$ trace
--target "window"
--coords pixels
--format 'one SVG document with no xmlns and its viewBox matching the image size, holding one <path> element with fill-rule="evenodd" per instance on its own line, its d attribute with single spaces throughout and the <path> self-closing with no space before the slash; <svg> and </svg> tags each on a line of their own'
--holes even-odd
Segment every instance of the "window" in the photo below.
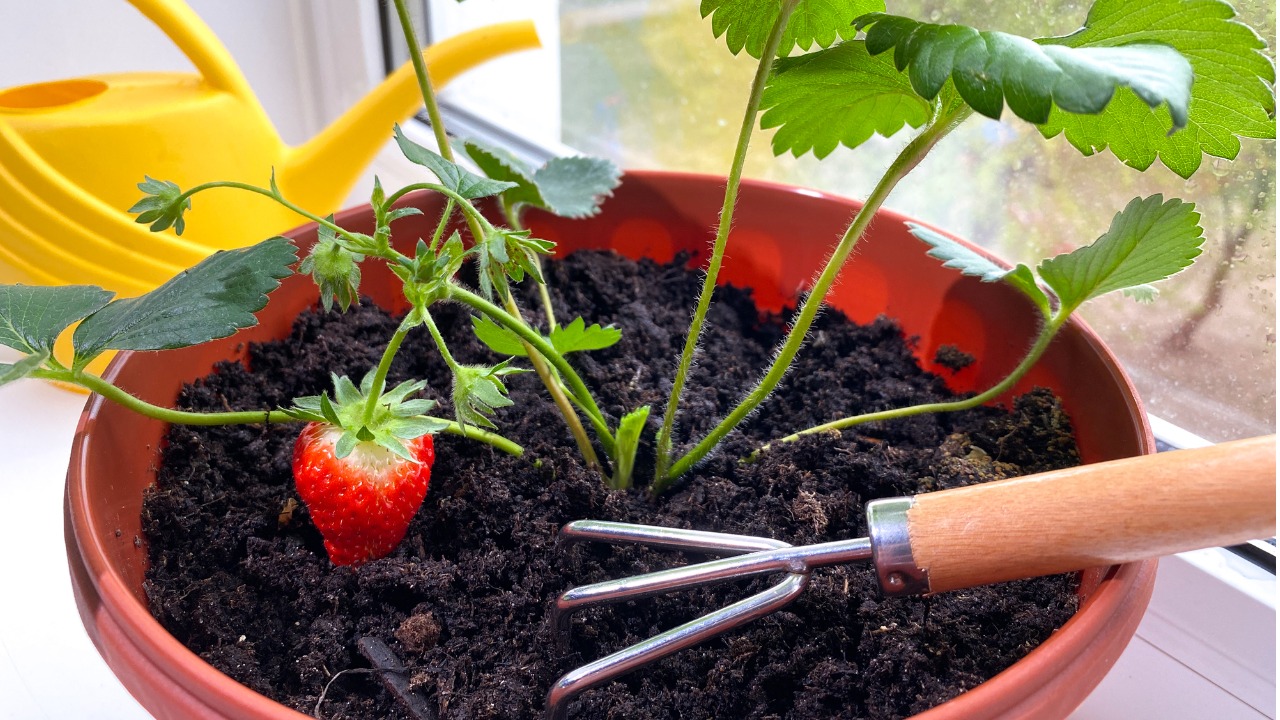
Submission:
<svg viewBox="0 0 1280 720">
<path fill-rule="evenodd" d="M 1061 137 L 1046 143 L 1028 123 L 974 118 L 940 145 L 886 203 L 896 210 L 951 230 L 1014 261 L 1032 261 L 1094 240 L 1130 198 L 1159 192 L 1197 203 L 1207 240 L 1203 257 L 1190 270 L 1163 284 L 1156 305 L 1141 308 L 1125 297 L 1107 297 L 1088 304 L 1081 313 L 1123 360 L 1151 413 L 1212 442 L 1275 432 L 1275 159 L 1273 142 L 1244 139 L 1236 162 L 1206 158 L 1204 167 L 1188 182 L 1158 164 L 1144 173 L 1122 171 L 1111 155 L 1084 158 Z M 688 0 L 578 0 L 519 2 L 504 0 L 464 4 L 430 1 L 430 35 L 438 38 L 500 18 L 534 18 L 548 50 L 459 79 L 442 94 L 442 101 L 493 131 L 521 137 L 528 153 L 560 147 L 611 158 L 623 166 L 726 173 L 754 64 L 745 54 L 735 58 L 710 39 L 709 22 L 700 18 Z M 821 162 L 809 156 L 774 158 L 768 147 L 769 132 L 756 133 L 745 175 L 863 197 L 909 134 L 871 141 L 857 150 L 840 149 Z M 1033 34 L 1068 33 L 1083 21 L 1084 6 L 1074 2 L 931 2 L 894 4 L 894 11 L 940 22 L 969 22 L 993 29 Z M 1276 36 L 1271 5 L 1250 0 L 1236 4 L 1240 17 L 1270 39 Z"/>
</svg>

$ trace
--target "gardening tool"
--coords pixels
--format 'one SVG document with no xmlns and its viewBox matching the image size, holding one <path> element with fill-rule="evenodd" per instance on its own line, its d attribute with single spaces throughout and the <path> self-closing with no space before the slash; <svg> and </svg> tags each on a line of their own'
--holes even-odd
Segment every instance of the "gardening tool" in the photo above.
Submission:
<svg viewBox="0 0 1280 720">
<path fill-rule="evenodd" d="M 870 560 L 886 596 L 934 593 L 1017 579 L 1119 564 L 1274 535 L 1276 523 L 1276 437 L 1272 436 L 1102 463 L 915 496 L 874 500 L 865 506 L 870 537 L 794 547 L 780 541 L 747 536 L 597 521 L 573 521 L 560 530 L 561 540 L 636 543 L 662 548 L 727 555 L 731 557 L 571 589 L 558 598 L 553 614 L 562 640 L 567 641 L 571 613 L 584 607 L 640 598 L 750 575 L 783 572 L 784 578 L 769 589 L 572 671 L 560 678 L 548 694 L 547 718 L 561 720 L 575 694 L 779 609 L 802 593 L 814 568 Z"/>
<path fill-rule="evenodd" d="M 200 195 L 187 215 L 188 227 L 182 238 L 170 232 L 152 234 L 125 211 L 141 197 L 136 187 L 145 175 L 176 182 L 185 189 L 211 180 L 239 181 L 266 187 L 273 175 L 286 198 L 305 209 L 323 216 L 337 209 L 366 165 L 390 138 L 392 124 L 411 115 L 422 103 L 413 70 L 408 62 L 319 135 L 298 147 L 285 146 L 231 56 L 201 19 L 181 0 L 129 0 L 182 50 L 200 73 L 115 73 L 0 90 L 0 244 L 0 282 L 93 283 L 130 297 L 145 292 L 218 249 L 243 246 L 299 225 L 302 218 L 268 199 L 230 190 Z M 433 80 L 440 86 L 468 68 L 496 56 L 539 45 L 531 21 L 492 25 L 440 42 L 425 51 Z"/>
</svg>

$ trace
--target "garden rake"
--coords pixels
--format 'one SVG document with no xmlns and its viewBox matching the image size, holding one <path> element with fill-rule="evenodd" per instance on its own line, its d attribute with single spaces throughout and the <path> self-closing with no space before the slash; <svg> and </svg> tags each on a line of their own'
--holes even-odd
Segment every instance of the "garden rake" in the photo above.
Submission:
<svg viewBox="0 0 1280 720">
<path fill-rule="evenodd" d="M 731 557 L 573 588 L 558 598 L 552 615 L 561 641 L 567 647 L 571 614 L 584 607 L 621 602 L 752 575 L 779 574 L 783 578 L 764 591 L 573 670 L 560 678 L 548 693 L 546 717 L 563 720 L 571 700 L 581 692 L 784 607 L 803 592 L 814 569 L 870 559 L 886 596 L 925 594 L 1142 560 L 1194 549 L 1237 543 L 1275 535 L 1275 436 L 1077 467 L 916 496 L 874 500 L 865 506 L 869 537 L 800 546 L 758 537 L 588 520 L 571 522 L 560 531 L 560 540 L 633 544 Z"/>
</svg>

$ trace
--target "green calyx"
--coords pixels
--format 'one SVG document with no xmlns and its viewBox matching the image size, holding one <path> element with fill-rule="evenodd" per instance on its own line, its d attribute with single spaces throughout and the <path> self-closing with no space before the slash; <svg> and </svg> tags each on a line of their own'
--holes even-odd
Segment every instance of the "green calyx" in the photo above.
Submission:
<svg viewBox="0 0 1280 720">
<path fill-rule="evenodd" d="M 358 302 L 358 291 L 361 278 L 361 272 L 358 264 L 365 259 L 363 255 L 353 252 L 342 245 L 333 231 L 321 225 L 318 232 L 319 239 L 308 256 L 300 264 L 299 271 L 311 275 L 319 289 L 321 301 L 326 311 L 331 310 L 335 299 L 343 312 Z"/>
<path fill-rule="evenodd" d="M 489 417 L 498 408 L 510 406 L 514 403 L 507 396 L 507 390 L 501 379 L 506 376 L 526 372 L 526 369 L 509 367 L 510 359 L 493 366 L 465 365 L 457 365 L 453 368 L 454 374 L 453 401 L 458 422 L 464 425 L 473 425 L 492 429 L 496 427 Z"/>
<path fill-rule="evenodd" d="M 445 420 L 424 416 L 436 404 L 433 400 L 409 397 L 426 387 L 425 381 L 407 381 L 381 394 L 373 404 L 368 401 L 375 381 L 375 372 L 370 372 L 363 379 L 358 389 L 348 377 L 333 375 L 334 399 L 327 394 L 297 398 L 294 407 L 286 411 L 290 416 L 300 420 L 328 423 L 342 430 L 342 435 L 336 445 L 335 453 L 338 458 L 345 457 L 361 442 L 371 442 L 409 460 L 414 459 L 402 442 L 442 431 L 450 424 Z"/>
</svg>

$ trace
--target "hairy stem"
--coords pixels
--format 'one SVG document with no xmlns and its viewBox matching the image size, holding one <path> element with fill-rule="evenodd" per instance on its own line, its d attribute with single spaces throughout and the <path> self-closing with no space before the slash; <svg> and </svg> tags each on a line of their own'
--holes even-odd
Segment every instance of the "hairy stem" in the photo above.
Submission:
<svg viewBox="0 0 1280 720">
<path fill-rule="evenodd" d="M 681 355 L 656 442 L 656 457 L 655 480 L 651 491 L 656 494 L 666 488 L 664 480 L 670 464 L 673 430 L 679 402 L 692 362 L 715 287 L 732 223 L 741 178 L 763 91 L 784 30 L 799 0 L 785 0 L 768 37 L 753 80 L 726 186 L 719 224 L 697 304 Z"/>
<path fill-rule="evenodd" d="M 450 162 L 455 162 L 455 156 L 446 131 L 433 86 L 423 58 L 423 54 L 406 7 L 404 0 L 394 0 L 399 20 L 406 42 L 424 104 L 441 156 Z M 482 231 L 488 223 L 480 223 L 474 220 L 472 214 L 466 214 L 466 221 L 476 243 L 484 238 Z M 464 199 L 460 203 L 469 207 L 470 203 Z"/>
<path fill-rule="evenodd" d="M 504 309 L 481 296 L 453 284 L 450 288 L 450 297 L 487 315 L 501 325 L 513 331 L 559 371 L 573 397 L 591 422 L 599 440 L 605 447 L 606 452 L 612 456 L 614 450 L 614 438 L 596 402 L 577 372 L 554 348 L 548 341 L 531 328 L 522 318 L 514 317 Z"/>
<path fill-rule="evenodd" d="M 437 102 L 433 86 L 423 58 L 422 47 L 417 40 L 415 31 L 404 0 L 393 0 L 408 48 L 409 55 L 414 68 L 423 100 L 441 155 L 450 161 L 454 161 L 453 153 Z"/>
<path fill-rule="evenodd" d="M 277 424 L 303 421 L 292 417 L 282 410 L 264 410 L 203 413 L 177 410 L 154 405 L 132 395 L 93 374 L 80 372 L 42 370 L 32 373 L 33 377 L 77 384 L 112 401 L 147 417 L 168 423 L 201 426 L 209 426 L 243 424 Z M 520 457 L 524 451 L 520 445 L 496 433 L 473 428 L 467 428 L 453 421 L 427 416 L 431 419 L 447 423 L 444 432 L 480 441 L 513 456 Z"/>
<path fill-rule="evenodd" d="M 548 322 L 548 334 L 558 328 L 548 289 L 545 282 L 538 282 L 537 287 L 544 312 Z M 518 231 L 525 230 L 520 218 L 520 207 L 503 203 L 503 213 L 512 229 Z M 541 256 L 534 256 L 534 262 L 539 272 L 539 275 L 543 275 L 543 265 Z"/>
<path fill-rule="evenodd" d="M 535 350 L 528 342 L 524 342 L 524 347 L 531 365 L 541 380 L 564 418 L 588 468 L 594 471 L 601 469 L 599 459 L 575 409 L 566 396 L 559 380 Z M 508 312 L 515 317 L 522 317 L 513 297 L 508 293 L 504 303 Z"/>
<path fill-rule="evenodd" d="M 939 111 L 923 131 L 907 145 L 890 166 L 849 226 L 792 322 L 792 326 L 772 365 L 756 387 L 700 442 L 673 465 L 665 476 L 656 479 L 651 492 L 658 494 L 703 458 L 739 423 L 765 400 L 782 379 L 800 348 L 832 284 L 877 211 L 900 180 L 918 164 L 939 140 L 953 129 L 971 113 L 967 106 L 959 105 Z"/>
<path fill-rule="evenodd" d="M 437 252 L 445 230 L 455 208 L 456 202 L 451 196 L 447 201 L 444 209 L 441 215 L 429 246 L 432 253 Z"/>
<path fill-rule="evenodd" d="M 1047 320 L 1029 351 L 1019 364 L 1003 379 L 983 392 L 963 400 L 920 404 L 848 417 L 820 425 L 786 436 L 775 442 L 782 443 L 793 442 L 808 434 L 837 431 L 865 423 L 898 419 L 924 414 L 963 411 L 977 407 L 994 400 L 1012 388 L 1038 361 L 1068 318 L 1072 310 L 1060 310 Z M 771 443 L 763 446 L 751 454 L 748 459 L 753 460 L 772 447 Z"/>
<path fill-rule="evenodd" d="M 395 332 L 387 345 L 376 369 L 373 381 L 365 405 L 363 413 L 363 423 L 367 424 L 372 421 L 375 414 L 384 389 L 386 380 L 391 364 L 403 341 L 414 325 L 408 321 L 410 316 L 406 316 Z"/>
<path fill-rule="evenodd" d="M 184 192 L 177 198 L 176 202 L 181 202 L 202 191 L 218 188 L 230 188 L 242 190 L 267 197 L 275 201 L 299 215 L 331 230 L 350 241 L 358 245 L 363 245 L 367 239 L 359 236 L 322 217 L 310 212 L 291 202 L 273 190 L 246 183 L 233 181 L 215 181 L 198 185 Z"/>
</svg>

